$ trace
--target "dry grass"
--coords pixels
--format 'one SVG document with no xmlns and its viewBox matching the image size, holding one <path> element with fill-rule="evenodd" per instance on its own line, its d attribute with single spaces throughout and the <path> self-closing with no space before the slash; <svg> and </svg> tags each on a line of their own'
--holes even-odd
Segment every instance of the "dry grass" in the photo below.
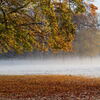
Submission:
<svg viewBox="0 0 100 100">
<path fill-rule="evenodd" d="M 7 99 L 0 99 L 1 100 L 8 100 L 7 98 L 14 98 L 10 100 L 27 100 L 24 98 L 33 98 L 29 100 L 100 100 L 100 78 L 92 78 L 77 76 L 52 75 L 26 75 L 22 76 L 0 76 L 0 98 L 5 98 Z M 59 99 L 56 99 L 57 98 Z"/>
</svg>

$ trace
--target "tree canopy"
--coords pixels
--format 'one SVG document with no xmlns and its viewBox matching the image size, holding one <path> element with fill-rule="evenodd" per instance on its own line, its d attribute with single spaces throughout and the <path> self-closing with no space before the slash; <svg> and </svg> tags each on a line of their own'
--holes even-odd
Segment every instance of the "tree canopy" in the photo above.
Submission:
<svg viewBox="0 0 100 100">
<path fill-rule="evenodd" d="M 56 0 L 0 0 L 0 53 L 6 53 L 10 51 L 13 52 L 20 53 L 27 52 L 35 50 L 43 51 L 60 52 L 58 51 L 71 52 L 72 50 L 72 43 L 75 37 L 76 25 L 74 24 L 72 19 L 74 14 L 80 14 L 86 11 L 83 1 L 84 0 L 71 0 L 67 1 L 67 0 L 57 2 Z"/>
</svg>

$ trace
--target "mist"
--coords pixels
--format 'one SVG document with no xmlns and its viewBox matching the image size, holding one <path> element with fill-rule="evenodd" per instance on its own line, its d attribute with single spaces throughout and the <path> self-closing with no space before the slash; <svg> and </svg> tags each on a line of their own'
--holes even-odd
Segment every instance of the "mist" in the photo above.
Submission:
<svg viewBox="0 0 100 100">
<path fill-rule="evenodd" d="M 11 60 L 10 59 L 8 60 L 1 60 L 0 63 L 0 74 L 3 75 L 23 75 L 27 74 L 25 75 L 38 74 L 56 74 L 73 75 L 82 75 L 99 77 L 100 75 L 100 71 L 99 73 L 100 69 L 100 60 L 99 56 L 98 58 L 81 58 L 81 59 L 78 57 L 75 57 L 71 58 L 60 58 L 52 59 L 54 58 L 50 59 L 35 59 L 37 60 L 32 59 L 22 60 L 23 59 L 19 60 L 13 60 L 15 59 Z"/>
<path fill-rule="evenodd" d="M 74 41 L 73 46 L 74 51 L 71 53 L 62 53 L 62 52 L 57 54 L 53 54 L 49 52 L 45 53 L 37 52 L 28 53 L 21 55 L 4 54 L 0 56 L 0 75 L 25 75 L 42 74 L 53 74 L 70 75 L 82 75 L 87 76 L 100 77 L 100 43 L 99 45 L 100 37 L 100 33 L 99 31 L 91 30 L 82 30 L 82 31 L 77 33 Z"/>
</svg>

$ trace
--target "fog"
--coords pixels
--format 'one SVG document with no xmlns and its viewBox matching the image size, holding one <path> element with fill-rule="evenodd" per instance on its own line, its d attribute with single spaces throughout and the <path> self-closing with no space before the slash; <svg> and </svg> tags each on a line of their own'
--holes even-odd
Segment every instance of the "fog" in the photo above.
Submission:
<svg viewBox="0 0 100 100">
<path fill-rule="evenodd" d="M 56 74 L 73 75 L 83 75 L 87 76 L 100 77 L 100 60 L 99 56 L 98 58 L 84 58 L 74 57 L 72 58 L 58 58 L 52 59 L 54 58 L 45 59 L 41 58 L 43 59 L 28 59 L 24 60 L 20 59 L 21 60 L 16 59 L 2 60 L 0 60 L 0 74 L 3 75 L 23 75 L 40 74 Z"/>
<path fill-rule="evenodd" d="M 15 55 L 13 58 L 12 53 L 10 54 L 7 53 L 6 55 L 0 55 L 0 75 L 22 75 L 39 74 L 56 74 L 73 75 L 82 75 L 87 76 L 100 77 L 100 31 L 95 30 L 91 29 L 93 30 L 82 30 L 76 34 L 75 41 L 74 40 L 73 45 L 74 51 L 71 53 L 66 53 L 52 54 L 48 52 L 49 53 L 45 53 L 37 52 L 29 53 L 22 55 Z"/>
</svg>

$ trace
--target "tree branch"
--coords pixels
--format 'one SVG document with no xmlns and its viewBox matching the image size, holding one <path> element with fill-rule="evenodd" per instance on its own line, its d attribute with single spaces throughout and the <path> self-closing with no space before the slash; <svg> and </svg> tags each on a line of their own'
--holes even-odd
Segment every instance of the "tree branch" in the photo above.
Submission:
<svg viewBox="0 0 100 100">
<path fill-rule="evenodd" d="M 33 25 L 44 25 L 44 23 L 40 22 L 36 23 L 26 23 L 17 25 L 16 27 L 24 26 Z"/>
<path fill-rule="evenodd" d="M 24 5 L 12 10 L 12 11 L 7 14 L 9 14 L 14 13 L 21 9 L 25 8 L 30 2 L 29 2 L 25 4 Z"/>
</svg>

